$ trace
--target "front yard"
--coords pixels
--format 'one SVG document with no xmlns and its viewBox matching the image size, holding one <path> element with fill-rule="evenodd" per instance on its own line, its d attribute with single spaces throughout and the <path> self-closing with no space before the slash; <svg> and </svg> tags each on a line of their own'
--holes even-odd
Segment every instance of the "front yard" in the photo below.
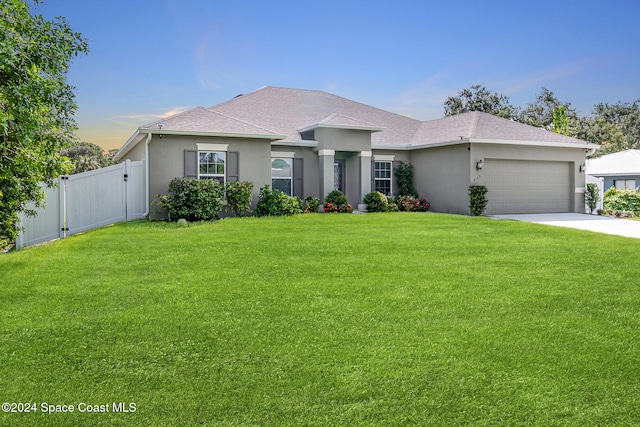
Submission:
<svg viewBox="0 0 640 427">
<path fill-rule="evenodd" d="M 36 403 L 37 413 L 0 413 L 0 425 L 222 425 L 376 425 L 625 425 L 640 424 L 640 269 L 638 240 L 533 224 L 439 214 L 395 213 L 359 215 L 337 214 L 300 215 L 287 218 L 239 218 L 179 227 L 175 224 L 138 222 L 108 227 L 40 247 L 0 255 L 0 397 L 3 402 Z M 42 414 L 52 405 L 74 406 L 74 412 Z"/>
</svg>

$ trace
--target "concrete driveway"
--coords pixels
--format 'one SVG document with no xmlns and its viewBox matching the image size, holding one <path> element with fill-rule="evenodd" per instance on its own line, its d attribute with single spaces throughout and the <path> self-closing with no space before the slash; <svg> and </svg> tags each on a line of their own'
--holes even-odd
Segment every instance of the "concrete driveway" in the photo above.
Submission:
<svg viewBox="0 0 640 427">
<path fill-rule="evenodd" d="M 573 213 L 555 213 L 551 214 L 524 214 L 502 215 L 494 215 L 490 217 L 501 219 L 510 219 L 549 225 L 566 227 L 602 233 L 622 236 L 634 238 L 640 238 L 640 221 L 602 216 Z"/>
</svg>

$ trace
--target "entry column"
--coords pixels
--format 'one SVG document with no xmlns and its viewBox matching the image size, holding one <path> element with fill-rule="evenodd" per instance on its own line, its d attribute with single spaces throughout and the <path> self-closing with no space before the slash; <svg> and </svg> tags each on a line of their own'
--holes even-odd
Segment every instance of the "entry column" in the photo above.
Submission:
<svg viewBox="0 0 640 427">
<path fill-rule="evenodd" d="M 362 204 L 366 195 L 372 191 L 371 186 L 371 179 L 372 173 L 371 169 L 372 157 L 372 151 L 362 151 L 359 153 L 360 161 L 360 198 L 358 201 L 358 210 L 362 211 L 366 210 L 366 205 Z"/>
<path fill-rule="evenodd" d="M 324 149 L 318 151 L 319 160 L 320 182 L 320 200 L 323 205 L 324 203 L 324 199 L 326 195 L 334 189 L 334 166 L 335 150 Z"/>
</svg>

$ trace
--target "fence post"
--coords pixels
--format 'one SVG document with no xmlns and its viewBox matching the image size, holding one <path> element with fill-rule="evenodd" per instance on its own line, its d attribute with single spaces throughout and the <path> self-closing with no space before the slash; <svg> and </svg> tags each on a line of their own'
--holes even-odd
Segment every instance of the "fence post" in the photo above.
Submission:
<svg viewBox="0 0 640 427">
<path fill-rule="evenodd" d="M 59 193 L 60 197 L 60 230 L 59 237 L 62 239 L 66 238 L 67 230 L 68 230 L 67 223 L 67 213 L 66 206 L 67 198 L 66 193 L 67 183 L 69 178 L 66 174 L 58 178 L 58 183 L 60 191 Z"/>
<path fill-rule="evenodd" d="M 123 201 L 125 223 L 129 221 L 128 195 L 129 185 L 129 178 L 131 171 L 130 159 L 127 159 L 124 163 L 124 203 Z"/>
</svg>

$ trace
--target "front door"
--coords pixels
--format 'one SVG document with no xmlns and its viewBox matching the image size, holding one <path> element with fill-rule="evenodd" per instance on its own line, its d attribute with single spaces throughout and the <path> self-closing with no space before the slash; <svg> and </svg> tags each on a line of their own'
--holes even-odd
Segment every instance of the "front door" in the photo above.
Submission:
<svg viewBox="0 0 640 427">
<path fill-rule="evenodd" d="M 345 192 L 344 185 L 344 164 L 345 164 L 344 160 L 334 160 L 334 190 L 338 190 L 343 193 Z"/>
</svg>

